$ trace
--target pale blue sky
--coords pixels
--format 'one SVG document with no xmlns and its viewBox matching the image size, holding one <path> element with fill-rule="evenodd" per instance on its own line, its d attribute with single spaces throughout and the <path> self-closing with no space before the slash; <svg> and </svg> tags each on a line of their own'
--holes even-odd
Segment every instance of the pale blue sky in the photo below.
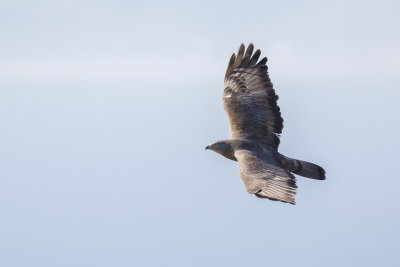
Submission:
<svg viewBox="0 0 400 267">
<path fill-rule="evenodd" d="M 400 178 L 397 174 L 400 126 L 400 22 L 398 1 L 265 1 L 253 2 L 231 1 L 166 2 L 104 1 L 1 1 L 0 6 L 0 163 L 0 266 L 319 266 L 399 266 Z M 221 102 L 223 77 L 228 59 L 241 43 L 253 42 L 269 60 L 270 75 L 280 99 L 279 103 L 285 121 L 280 150 L 283 154 L 317 163 L 327 170 L 327 180 L 323 182 L 300 178 L 296 206 L 258 199 L 247 193 L 239 177 L 237 163 L 203 149 L 209 142 L 229 137 L 229 127 Z"/>
</svg>

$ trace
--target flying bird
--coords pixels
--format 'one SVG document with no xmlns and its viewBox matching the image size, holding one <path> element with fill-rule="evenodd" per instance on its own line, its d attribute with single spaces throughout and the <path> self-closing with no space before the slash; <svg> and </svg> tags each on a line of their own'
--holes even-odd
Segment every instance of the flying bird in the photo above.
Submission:
<svg viewBox="0 0 400 267">
<path fill-rule="evenodd" d="M 278 152 L 283 124 L 280 109 L 277 104 L 278 99 L 268 74 L 267 57 L 262 58 L 259 62 L 261 51 L 257 50 L 253 53 L 254 47 L 251 42 L 245 52 L 245 47 L 242 43 L 237 53 L 231 56 L 225 75 L 223 95 L 223 105 L 229 119 L 231 134 L 231 139 L 217 141 L 210 144 L 205 148 L 216 152 L 227 158 L 238 162 L 240 176 L 248 193 L 253 194 L 258 197 L 294 204 L 297 186 L 294 174 L 313 179 L 322 180 L 326 179 L 324 169 L 317 165 L 312 163 L 287 157 Z"/>
</svg>

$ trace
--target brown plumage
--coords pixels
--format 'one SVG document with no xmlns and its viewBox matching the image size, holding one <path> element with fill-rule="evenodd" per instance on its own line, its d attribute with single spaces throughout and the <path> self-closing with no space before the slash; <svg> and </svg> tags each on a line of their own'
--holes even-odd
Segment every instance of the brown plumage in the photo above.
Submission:
<svg viewBox="0 0 400 267">
<path fill-rule="evenodd" d="M 217 152 L 228 158 L 239 162 L 240 175 L 248 192 L 262 198 L 267 198 L 295 204 L 296 184 L 295 178 L 292 173 L 319 180 L 325 179 L 325 172 L 322 168 L 315 164 L 286 157 L 277 152 L 280 141 L 279 136 L 282 132 L 283 124 L 280 109 L 277 104 L 278 99 L 268 74 L 268 69 L 266 65 L 267 58 L 265 57 L 258 61 L 261 54 L 261 50 L 256 50 L 253 55 L 254 45 L 250 44 L 246 49 L 242 43 L 237 53 L 232 55 L 226 70 L 223 97 L 223 104 L 229 120 L 231 131 L 231 139 L 219 141 L 206 147 Z"/>
<path fill-rule="evenodd" d="M 261 53 L 258 49 L 251 58 L 251 53 L 253 50 L 253 44 L 249 45 L 244 56 L 244 45 L 242 44 L 239 49 L 237 58 L 234 53 L 229 63 L 225 77 L 225 81 L 223 99 L 224 108 L 227 113 L 231 127 L 232 138 L 240 138 L 244 135 L 252 135 L 253 138 L 257 138 L 268 143 L 267 145 L 277 149 L 280 142 L 278 136 L 282 131 L 283 125 L 280 109 L 277 104 L 278 97 L 276 94 L 268 74 L 268 69 L 266 65 L 267 58 L 263 58 L 258 64 L 256 64 Z"/>
</svg>

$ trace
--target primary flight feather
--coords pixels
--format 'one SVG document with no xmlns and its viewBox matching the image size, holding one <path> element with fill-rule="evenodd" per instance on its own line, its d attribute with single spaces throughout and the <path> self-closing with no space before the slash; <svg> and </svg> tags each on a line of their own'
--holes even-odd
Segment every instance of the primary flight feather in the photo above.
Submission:
<svg viewBox="0 0 400 267">
<path fill-rule="evenodd" d="M 206 147 L 232 160 L 238 161 L 239 165 L 240 175 L 246 189 L 250 194 L 254 194 L 258 197 L 295 204 L 296 187 L 296 181 L 293 173 L 306 177 L 319 180 L 325 180 L 325 172 L 319 165 L 287 157 L 277 152 L 280 141 L 279 136 L 282 132 L 283 124 L 280 109 L 277 104 L 278 99 L 268 74 L 268 69 L 266 65 L 267 57 L 262 58 L 259 62 L 261 51 L 257 49 L 253 54 L 254 46 L 250 43 L 245 52 L 245 47 L 242 43 L 237 54 L 233 54 L 229 61 L 225 77 L 223 96 L 223 104 L 229 120 L 231 132 L 231 139 L 218 141 L 213 143 Z"/>
</svg>

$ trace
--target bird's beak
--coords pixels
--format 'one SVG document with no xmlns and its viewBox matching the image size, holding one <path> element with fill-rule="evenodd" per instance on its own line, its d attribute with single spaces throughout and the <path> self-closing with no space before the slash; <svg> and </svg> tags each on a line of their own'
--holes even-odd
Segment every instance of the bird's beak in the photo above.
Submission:
<svg viewBox="0 0 400 267">
<path fill-rule="evenodd" d="M 205 147 L 205 150 L 210 149 L 210 145 L 209 145 Z"/>
</svg>

